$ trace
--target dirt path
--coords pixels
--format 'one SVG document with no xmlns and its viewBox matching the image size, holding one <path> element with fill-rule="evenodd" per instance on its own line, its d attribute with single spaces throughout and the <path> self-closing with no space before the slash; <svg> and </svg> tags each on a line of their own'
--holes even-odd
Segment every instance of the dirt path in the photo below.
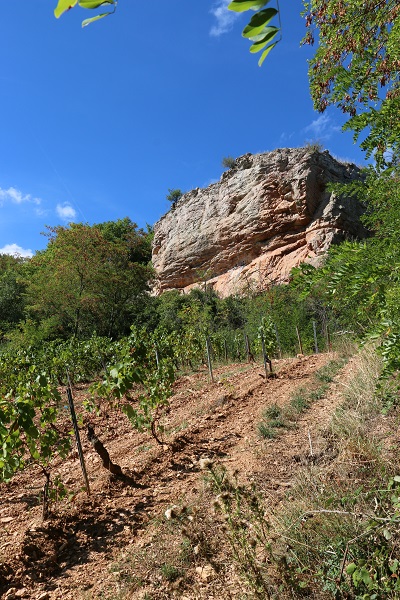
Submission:
<svg viewBox="0 0 400 600">
<path fill-rule="evenodd" d="M 58 461 L 51 473 L 59 475 L 73 493 L 69 501 L 58 502 L 49 521 L 42 523 L 39 495 L 44 482 L 39 470 L 32 468 L 16 476 L 9 485 L 0 485 L 0 598 L 67 599 L 122 598 L 130 586 L 121 587 L 121 571 L 113 572 L 113 565 L 121 562 L 126 552 L 151 547 L 156 522 L 165 521 L 165 508 L 203 494 L 204 480 L 201 459 L 207 458 L 223 465 L 230 471 L 236 471 L 243 482 L 256 481 L 278 501 L 290 485 L 299 468 L 308 460 L 318 460 L 321 452 L 319 431 L 326 425 L 340 400 L 343 382 L 351 375 L 351 359 L 331 384 L 326 396 L 313 403 L 299 418 L 296 428 L 283 430 L 277 439 L 263 440 L 256 429 L 263 411 L 270 404 L 285 405 L 298 387 L 310 385 L 315 372 L 332 359 L 332 355 L 321 355 L 278 361 L 274 365 L 278 376 L 266 380 L 261 365 L 230 365 L 216 370 L 216 384 L 208 383 L 206 370 L 177 381 L 169 415 L 165 420 L 165 440 L 175 448 L 173 453 L 161 448 L 146 435 L 135 433 L 127 423 L 107 414 L 91 419 L 97 434 L 107 448 L 111 457 L 133 479 L 134 484 L 111 476 L 102 468 L 99 458 L 85 439 L 84 447 L 91 488 L 90 499 L 82 489 L 82 478 L 76 453 L 72 453 L 64 462 Z M 147 598 L 213 598 L 206 579 L 199 574 L 199 587 L 192 586 L 192 595 L 174 591 L 173 585 L 160 583 L 156 596 L 149 594 Z M 234 578 L 232 574 L 233 589 L 221 588 L 215 598 L 234 597 Z M 84 387 L 74 391 L 77 403 L 85 397 Z M 145 592 L 131 592 L 130 598 L 146 598 Z"/>
</svg>

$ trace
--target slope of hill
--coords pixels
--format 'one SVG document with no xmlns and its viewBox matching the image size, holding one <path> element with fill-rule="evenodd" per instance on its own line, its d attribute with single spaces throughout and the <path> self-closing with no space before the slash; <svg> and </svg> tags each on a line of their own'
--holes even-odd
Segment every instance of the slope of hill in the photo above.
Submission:
<svg viewBox="0 0 400 600">
<path fill-rule="evenodd" d="M 222 466 L 237 477 L 240 484 L 256 484 L 267 501 L 271 515 L 295 488 L 297 478 L 318 464 L 329 479 L 337 455 L 326 429 L 359 367 L 357 357 L 341 363 L 333 353 L 274 361 L 276 377 L 266 379 L 261 366 L 256 364 L 227 365 L 216 370 L 216 384 L 209 383 L 205 369 L 182 377 L 176 382 L 170 412 L 164 420 L 166 447 L 157 446 L 147 435 L 134 433 L 128 424 L 106 413 L 89 419 L 115 461 L 127 477 L 109 476 L 87 440 L 84 447 L 91 488 L 90 498 L 85 495 L 76 452 L 56 465 L 55 470 L 69 488 L 70 498 L 53 502 L 51 519 L 42 523 L 40 497 L 44 477 L 34 465 L 0 487 L 0 563 L 0 593 L 2 598 L 64 599 L 126 598 L 157 599 L 175 598 L 197 599 L 254 597 L 246 595 L 246 588 L 227 542 L 226 529 L 212 506 L 215 496 L 207 473 L 210 466 L 217 472 Z M 274 435 L 259 435 L 271 406 L 288 423 L 273 423 Z M 75 394 L 78 408 L 86 393 L 85 387 L 76 387 Z M 379 420 L 380 437 L 385 438 L 390 423 Z M 321 477 L 322 470 L 312 476 Z"/>
</svg>

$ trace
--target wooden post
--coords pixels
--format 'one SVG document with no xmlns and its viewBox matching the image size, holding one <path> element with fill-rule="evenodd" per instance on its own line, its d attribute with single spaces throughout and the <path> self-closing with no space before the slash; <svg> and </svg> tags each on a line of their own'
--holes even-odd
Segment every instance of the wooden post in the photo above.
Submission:
<svg viewBox="0 0 400 600">
<path fill-rule="evenodd" d="M 268 378 L 268 373 L 267 364 L 269 365 L 270 373 L 272 373 L 272 363 L 267 354 L 265 348 L 265 344 L 264 337 L 263 333 L 261 333 L 261 337 L 262 347 L 264 366 L 266 375 L 266 378 Z"/>
<path fill-rule="evenodd" d="M 67 394 L 75 436 L 76 440 L 81 467 L 85 483 L 86 491 L 88 496 L 90 496 L 90 491 L 89 482 L 86 469 L 82 447 L 80 439 L 79 430 L 76 417 L 72 394 L 71 384 L 68 372 L 67 373 Z"/>
<path fill-rule="evenodd" d="M 302 343 L 298 327 L 296 325 L 296 330 L 299 344 L 300 352 L 300 354 L 304 354 L 303 351 Z"/>
<path fill-rule="evenodd" d="M 248 335 L 245 333 L 244 332 L 245 347 L 247 358 L 247 362 L 251 363 L 251 359 L 250 355 L 251 355 L 250 351 L 250 347 Z"/>
<path fill-rule="evenodd" d="M 280 340 L 277 327 L 275 323 L 274 326 L 276 338 L 278 350 L 278 355 L 281 360 L 282 357 L 282 350 L 280 342 Z"/>
<path fill-rule="evenodd" d="M 326 325 L 326 335 L 327 339 L 328 351 L 330 352 L 332 351 L 332 347 L 329 328 L 328 322 Z"/>
<path fill-rule="evenodd" d="M 317 355 L 319 352 L 317 337 L 316 324 L 316 323 L 317 322 L 313 321 L 313 332 L 314 336 L 315 352 Z"/>
<path fill-rule="evenodd" d="M 159 363 L 160 362 L 159 360 L 159 356 L 157 346 L 155 346 L 155 356 L 156 360 L 157 370 L 159 370 L 159 365 L 160 367 Z"/>
<path fill-rule="evenodd" d="M 206 339 L 206 348 L 208 365 L 209 373 L 211 382 L 214 383 L 214 380 L 212 367 L 211 352 L 210 342 L 208 336 Z"/>
<path fill-rule="evenodd" d="M 224 339 L 224 353 L 225 361 L 227 364 L 228 360 L 228 355 L 227 342 L 225 338 Z"/>
</svg>

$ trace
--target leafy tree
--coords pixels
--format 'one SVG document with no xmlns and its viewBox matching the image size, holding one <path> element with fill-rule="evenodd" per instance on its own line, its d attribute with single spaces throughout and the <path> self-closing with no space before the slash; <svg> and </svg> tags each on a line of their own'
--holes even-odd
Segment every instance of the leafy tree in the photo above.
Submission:
<svg viewBox="0 0 400 600">
<path fill-rule="evenodd" d="M 360 243 L 347 242 L 330 250 L 324 267 L 318 270 L 306 265 L 302 265 L 295 276 L 295 281 L 299 284 L 304 296 L 318 295 L 324 298 L 329 307 L 344 326 L 363 338 L 372 336 L 382 338 L 381 350 L 384 356 L 387 368 L 391 371 L 400 369 L 400 215 L 400 174 L 398 168 L 394 167 L 382 173 L 373 167 L 368 168 L 365 182 L 356 182 L 346 188 L 367 203 L 368 209 L 363 221 L 374 231 L 375 236 Z"/>
<path fill-rule="evenodd" d="M 361 145 L 369 157 L 375 151 L 378 162 L 384 163 L 384 154 L 390 150 L 395 156 L 399 156 L 400 112 L 400 82 L 399 78 L 400 58 L 399 54 L 400 38 L 399 3 L 394 0 L 383 0 L 379 2 L 372 0 L 311 0 L 305 2 L 306 23 L 309 30 L 303 42 L 313 44 L 317 35 L 318 47 L 309 69 L 310 88 L 315 108 L 322 112 L 330 105 L 335 105 L 351 117 L 344 128 L 354 130 L 356 139 L 366 129 L 367 134 Z"/>
<path fill-rule="evenodd" d="M 354 131 L 356 140 L 365 131 L 366 136 L 361 145 L 368 157 L 374 153 L 380 166 L 386 165 L 388 152 L 394 157 L 399 157 L 400 123 L 400 82 L 399 77 L 400 59 L 399 55 L 400 39 L 399 3 L 395 0 L 304 0 L 306 25 L 308 30 L 302 43 L 313 44 L 318 39 L 318 46 L 309 68 L 310 89 L 315 108 L 322 113 L 328 106 L 335 105 L 350 117 L 344 127 Z M 227 8 L 236 11 L 256 10 L 255 14 L 243 31 L 243 36 L 252 40 L 251 52 L 263 51 L 259 62 L 260 66 L 277 42 L 271 42 L 280 30 L 269 25 L 271 19 L 279 12 L 275 8 L 263 9 L 269 0 L 233 0 Z"/>
<path fill-rule="evenodd" d="M 70 336 L 87 337 L 96 332 L 102 335 L 115 336 L 128 331 L 135 312 L 139 309 L 140 299 L 146 294 L 153 271 L 149 263 L 149 234 L 136 229 L 136 225 L 127 219 L 114 223 L 110 222 L 92 226 L 80 223 L 65 227 L 60 226 L 48 229 L 49 244 L 45 251 L 40 252 L 31 260 L 27 274 L 27 292 L 29 307 L 29 314 L 43 323 L 53 320 L 53 335 L 64 337 Z"/>
<path fill-rule="evenodd" d="M 3 254 L 0 254 L 0 338 L 2 333 L 8 331 L 12 328 L 23 318 L 24 312 L 24 286 L 22 282 L 20 273 L 26 260 L 25 259 Z"/>
</svg>

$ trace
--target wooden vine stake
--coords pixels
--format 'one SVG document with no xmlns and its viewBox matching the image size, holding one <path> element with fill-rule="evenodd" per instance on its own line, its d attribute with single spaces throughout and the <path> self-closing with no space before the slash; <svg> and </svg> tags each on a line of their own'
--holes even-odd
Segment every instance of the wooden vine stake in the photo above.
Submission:
<svg viewBox="0 0 400 600">
<path fill-rule="evenodd" d="M 296 327 L 296 331 L 298 339 L 299 344 L 300 354 L 304 354 L 303 350 L 302 341 L 301 339 L 299 330 L 297 326 Z"/>
<path fill-rule="evenodd" d="M 208 366 L 210 379 L 213 384 L 214 382 L 214 380 L 212 367 L 211 350 L 211 346 L 209 338 L 207 336 L 206 341 L 206 347 Z"/>
<path fill-rule="evenodd" d="M 261 332 L 261 338 L 263 357 L 264 365 L 266 377 L 267 378 L 269 377 L 269 373 L 272 373 L 273 371 L 272 367 L 272 363 L 266 352 L 265 345 L 264 336 Z M 269 371 L 268 373 L 267 363 L 269 366 Z"/>
<path fill-rule="evenodd" d="M 332 345 L 330 335 L 329 326 L 330 325 L 326 324 L 326 335 L 328 350 L 330 353 L 332 350 Z"/>
<path fill-rule="evenodd" d="M 315 320 L 314 322 L 313 320 L 313 331 L 314 337 L 315 353 L 318 354 L 319 352 L 317 337 L 316 324 Z"/>
<path fill-rule="evenodd" d="M 282 350 L 279 335 L 278 330 L 276 324 L 274 324 L 275 333 L 276 337 L 278 352 L 279 359 L 283 358 L 282 357 Z"/>
<path fill-rule="evenodd" d="M 248 335 L 245 333 L 244 332 L 245 349 L 247 357 L 247 362 L 254 362 L 254 357 L 251 351 L 250 342 Z"/>
<path fill-rule="evenodd" d="M 84 458 L 76 416 L 72 394 L 71 384 L 68 372 L 67 373 L 67 394 L 75 436 L 77 445 L 80 462 L 85 484 L 87 495 L 90 496 L 90 488 Z"/>
</svg>

